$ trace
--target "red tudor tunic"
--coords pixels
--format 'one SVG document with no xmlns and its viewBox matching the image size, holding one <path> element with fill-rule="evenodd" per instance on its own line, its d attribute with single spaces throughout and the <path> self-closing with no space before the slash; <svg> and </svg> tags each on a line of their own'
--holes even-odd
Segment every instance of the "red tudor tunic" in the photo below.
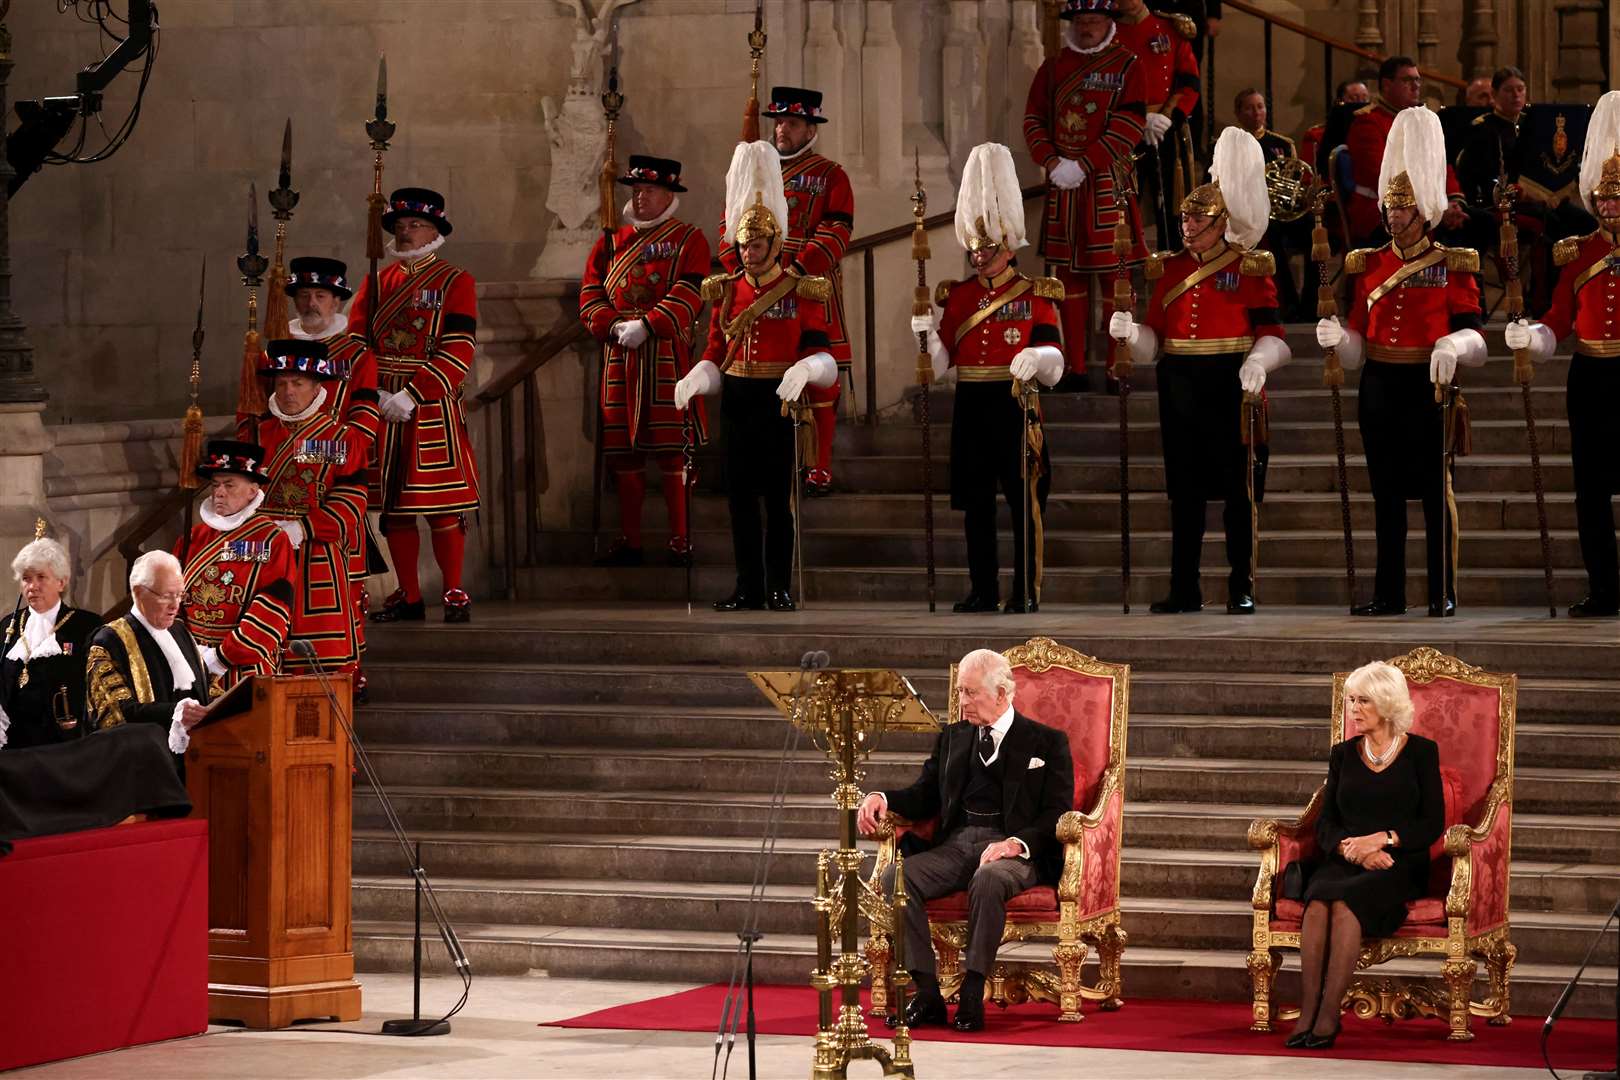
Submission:
<svg viewBox="0 0 1620 1080">
<path fill-rule="evenodd" d="M 1458 329 L 1481 327 L 1481 316 L 1477 253 L 1469 249 L 1447 249 L 1425 238 L 1410 251 L 1398 252 L 1391 243 L 1376 249 L 1356 249 L 1345 258 L 1345 270 L 1356 278 L 1348 316 L 1348 327 L 1364 335 L 1366 357 L 1389 363 L 1428 364 L 1436 340 Z"/>
<path fill-rule="evenodd" d="M 1615 267 L 1620 261 L 1620 237 L 1600 230 L 1583 237 L 1567 239 L 1556 244 L 1554 259 L 1561 267 L 1551 307 L 1541 320 L 1560 341 L 1573 331 L 1577 337 L 1576 351 L 1584 355 L 1603 358 L 1620 356 L 1620 320 L 1616 317 L 1617 296 L 1620 292 L 1620 272 Z"/>
<path fill-rule="evenodd" d="M 1154 284 L 1143 324 L 1154 330 L 1166 355 L 1217 355 L 1248 352 L 1258 336 L 1286 336 L 1280 322 L 1272 256 L 1265 252 L 1245 253 L 1223 241 L 1201 256 L 1184 249 L 1173 253 L 1158 253 L 1150 257 L 1144 276 Z"/>
<path fill-rule="evenodd" d="M 604 347 L 602 401 L 604 452 L 677 450 L 684 443 L 682 414 L 674 406 L 674 385 L 691 370 L 695 323 L 702 306 L 700 290 L 710 265 L 710 248 L 700 229 L 679 221 L 671 220 L 641 230 L 626 224 L 614 236 L 614 255 L 604 276 L 598 270 L 602 241 L 599 237 L 584 270 L 580 299 L 580 319 Z M 641 346 L 628 350 L 619 345 L 609 330 L 617 320 L 646 320 L 651 334 Z M 691 404 L 698 442 L 706 437 L 706 411 L 700 398 Z"/>
<path fill-rule="evenodd" d="M 1071 191 L 1049 186 L 1038 251 L 1050 266 L 1082 272 L 1114 269 L 1117 261 L 1112 248 L 1113 230 L 1119 211 L 1129 212 L 1135 243 L 1127 264 L 1136 265 L 1146 256 L 1138 213 L 1128 196 L 1117 199 L 1112 168 L 1115 161 L 1128 161 L 1143 137 L 1147 94 L 1143 65 L 1116 40 L 1096 53 L 1087 55 L 1067 47 L 1041 65 L 1030 87 L 1023 130 L 1033 159 L 1049 173 L 1061 157 L 1078 161 L 1087 173 L 1084 183 Z"/>
<path fill-rule="evenodd" d="M 222 533 L 205 523 L 195 524 L 189 537 L 177 542 L 174 554 L 184 561 L 184 587 L 187 597 L 181 616 L 199 646 L 214 647 L 228 668 L 227 686 L 244 675 L 273 675 L 290 630 L 298 583 L 298 561 L 287 535 L 269 518 L 257 512 L 235 529 Z"/>
<path fill-rule="evenodd" d="M 349 585 L 351 556 L 361 548 L 366 502 L 365 466 L 369 442 L 361 432 L 322 411 L 292 425 L 267 413 L 258 423 L 257 440 L 267 454 L 264 468 L 270 479 L 259 513 L 270 518 L 296 520 L 303 528 L 306 537 L 298 552 L 300 582 L 293 611 L 292 635 L 312 642 L 321 666 L 329 671 L 352 670 L 360 654 L 353 609 L 353 591 Z M 310 666 L 305 658 L 288 655 L 288 669 Z"/>
<path fill-rule="evenodd" d="M 1349 227 L 1354 240 L 1365 240 L 1382 226 L 1382 216 L 1379 205 L 1378 183 L 1387 142 L 1397 111 L 1379 96 L 1372 103 L 1356 111 L 1352 119 L 1346 139 L 1355 188 L 1345 209 Z M 1446 189 L 1448 196 L 1461 196 L 1461 189 L 1452 167 L 1448 164 L 1446 170 Z"/>
<path fill-rule="evenodd" d="M 1144 69 L 1147 110 L 1183 120 L 1190 116 L 1198 100 L 1200 77 L 1198 62 L 1189 41 L 1197 33 L 1187 16 L 1166 16 L 1144 9 L 1137 20 L 1122 16 L 1117 22 L 1116 40 L 1134 54 Z"/>
<path fill-rule="evenodd" d="M 476 345 L 476 282 L 467 272 L 431 254 L 412 261 L 398 261 L 379 272 L 380 305 L 373 325 L 380 392 L 387 394 L 405 390 L 417 404 L 408 421 L 385 424 L 370 493 L 371 504 L 389 513 L 432 514 L 474 509 L 479 505 L 478 475 L 461 399 L 461 385 L 473 362 Z M 370 304 L 370 280 L 363 278 L 349 312 L 350 325 L 358 335 L 365 332 Z"/>
</svg>

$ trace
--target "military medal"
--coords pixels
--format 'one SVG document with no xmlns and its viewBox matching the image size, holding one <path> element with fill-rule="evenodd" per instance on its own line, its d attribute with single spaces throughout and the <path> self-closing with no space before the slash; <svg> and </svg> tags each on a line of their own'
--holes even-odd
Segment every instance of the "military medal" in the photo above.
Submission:
<svg viewBox="0 0 1620 1080">
<path fill-rule="evenodd" d="M 1015 327 L 1010 327 L 1004 333 L 1004 341 L 1010 345 L 1017 345 L 1021 342 L 1022 336 L 1021 331 Z"/>
</svg>

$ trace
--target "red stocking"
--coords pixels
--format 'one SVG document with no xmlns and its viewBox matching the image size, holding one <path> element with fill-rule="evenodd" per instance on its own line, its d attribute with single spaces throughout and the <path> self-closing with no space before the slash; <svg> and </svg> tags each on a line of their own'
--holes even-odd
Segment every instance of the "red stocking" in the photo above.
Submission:
<svg viewBox="0 0 1620 1080">
<path fill-rule="evenodd" d="M 669 520 L 671 535 L 684 541 L 688 536 L 688 525 L 686 499 L 682 481 L 683 458 L 678 454 L 660 454 L 656 460 L 661 474 L 661 483 Z"/>
<path fill-rule="evenodd" d="M 1055 267 L 1054 274 L 1065 286 L 1065 298 L 1059 306 L 1067 371 L 1082 374 L 1086 371 L 1089 327 L 1089 275 Z"/>
<path fill-rule="evenodd" d="M 441 572 L 446 592 L 461 589 L 466 530 L 464 515 L 457 513 L 429 515 L 427 519 L 431 532 L 432 545 L 436 562 Z"/>
<path fill-rule="evenodd" d="M 422 600 L 417 563 L 420 549 L 420 540 L 415 518 L 408 516 L 389 516 L 384 522 L 385 538 L 398 581 L 407 603 L 417 603 Z"/>
<path fill-rule="evenodd" d="M 621 532 L 630 547 L 638 549 L 642 547 L 642 522 L 643 504 L 646 488 L 645 464 L 638 454 L 632 466 L 627 464 L 615 472 L 618 497 L 620 504 Z"/>
</svg>

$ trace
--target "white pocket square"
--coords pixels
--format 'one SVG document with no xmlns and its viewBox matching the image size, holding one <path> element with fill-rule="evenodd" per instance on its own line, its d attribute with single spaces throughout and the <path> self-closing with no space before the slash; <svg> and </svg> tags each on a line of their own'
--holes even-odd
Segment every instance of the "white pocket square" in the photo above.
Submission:
<svg viewBox="0 0 1620 1080">
<path fill-rule="evenodd" d="M 1045 765 L 1044 759 L 1037 757 L 1032 757 L 1029 762 L 1028 767 L 1030 769 L 1034 769 L 1042 767 Z"/>
</svg>

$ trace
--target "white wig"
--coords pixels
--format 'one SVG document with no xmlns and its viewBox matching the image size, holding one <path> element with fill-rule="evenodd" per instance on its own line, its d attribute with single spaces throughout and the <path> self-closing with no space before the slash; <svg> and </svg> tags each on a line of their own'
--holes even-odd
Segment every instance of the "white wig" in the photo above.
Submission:
<svg viewBox="0 0 1620 1080">
<path fill-rule="evenodd" d="M 43 570 L 64 582 L 68 580 L 70 573 L 70 565 L 66 551 L 56 539 L 40 538 L 32 541 L 22 547 L 14 558 L 11 565 L 15 581 L 21 582 L 25 573 L 31 570 Z"/>
</svg>

